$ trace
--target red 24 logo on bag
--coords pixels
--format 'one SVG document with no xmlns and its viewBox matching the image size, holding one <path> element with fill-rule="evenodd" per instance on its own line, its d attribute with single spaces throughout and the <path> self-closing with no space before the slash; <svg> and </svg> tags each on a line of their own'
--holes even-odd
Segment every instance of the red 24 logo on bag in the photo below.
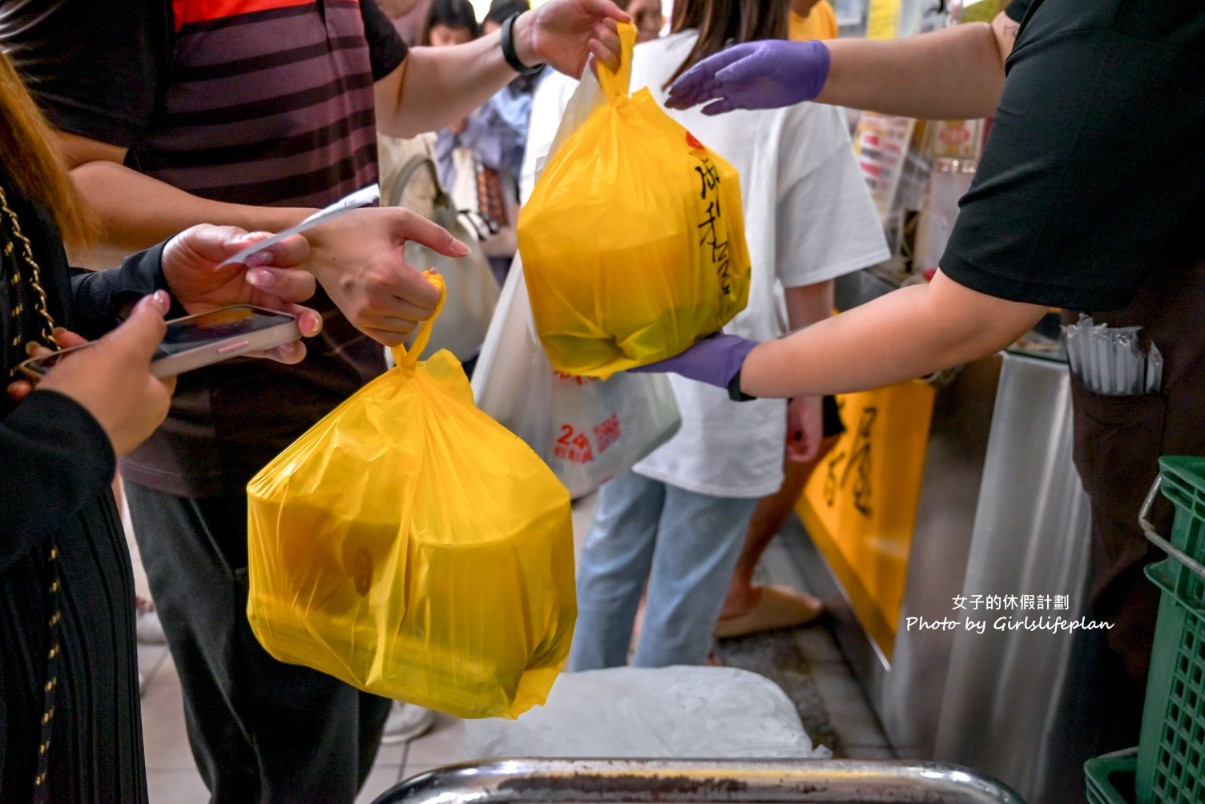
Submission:
<svg viewBox="0 0 1205 804">
<path fill-rule="evenodd" d="M 557 440 L 554 450 L 554 457 L 576 463 L 586 464 L 594 460 L 594 446 L 600 455 L 620 440 L 622 436 L 621 426 L 617 413 L 613 412 L 610 416 L 591 428 L 594 439 L 593 446 L 588 435 L 584 432 L 578 432 L 572 425 L 564 424 L 560 425 L 561 435 Z"/>
</svg>

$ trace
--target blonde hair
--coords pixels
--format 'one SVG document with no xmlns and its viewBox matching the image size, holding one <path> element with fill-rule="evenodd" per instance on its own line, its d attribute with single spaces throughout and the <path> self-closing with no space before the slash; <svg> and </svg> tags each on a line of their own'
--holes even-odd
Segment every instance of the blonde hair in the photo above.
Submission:
<svg viewBox="0 0 1205 804">
<path fill-rule="evenodd" d="M 15 189 L 31 200 L 43 206 L 52 216 L 65 242 L 75 246 L 85 247 L 93 238 L 96 225 L 68 174 L 62 155 L 54 146 L 55 134 L 36 105 L 8 56 L 0 51 L 0 111 L 5 122 L 0 127 L 0 157 L 3 161 L 2 169 L 15 185 Z"/>
</svg>

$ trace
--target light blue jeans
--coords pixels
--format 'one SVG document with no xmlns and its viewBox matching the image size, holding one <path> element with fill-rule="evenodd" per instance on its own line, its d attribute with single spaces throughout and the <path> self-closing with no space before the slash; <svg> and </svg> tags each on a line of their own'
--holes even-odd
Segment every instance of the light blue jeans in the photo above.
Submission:
<svg viewBox="0 0 1205 804">
<path fill-rule="evenodd" d="M 568 669 L 576 671 L 626 665 L 633 626 L 646 578 L 648 583 L 644 617 L 632 664 L 644 667 L 704 664 L 713 644 L 713 632 L 758 499 L 717 497 L 694 493 L 628 471 L 602 486 L 595 507 L 591 526 L 581 549 L 577 582 L 578 616 Z"/>
</svg>

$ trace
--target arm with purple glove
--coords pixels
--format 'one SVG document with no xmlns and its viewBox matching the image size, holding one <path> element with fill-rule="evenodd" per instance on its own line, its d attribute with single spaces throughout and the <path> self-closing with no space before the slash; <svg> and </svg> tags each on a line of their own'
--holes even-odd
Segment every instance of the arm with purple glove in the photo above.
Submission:
<svg viewBox="0 0 1205 804">
<path fill-rule="evenodd" d="M 728 334 L 711 335 L 677 356 L 638 370 L 672 372 L 727 389 L 734 400 L 761 397 L 793 397 L 865 390 L 921 376 L 987 355 L 1012 343 L 1043 316 L 1044 306 L 1010 301 L 973 290 L 938 273 L 929 285 L 908 287 L 774 341 L 759 343 Z M 994 110 L 1004 83 L 1004 63 L 1016 38 L 1017 24 L 1002 13 L 990 24 L 966 24 L 915 37 L 893 40 L 837 40 L 826 43 L 767 40 L 736 45 L 693 66 L 670 87 L 667 106 L 683 109 L 703 104 L 703 114 L 718 114 L 737 109 L 775 108 L 809 100 L 914 117 L 961 118 L 989 116 Z"/>
<path fill-rule="evenodd" d="M 1004 81 L 1004 63 L 1015 40 L 1017 25 L 1001 12 L 993 22 L 959 25 L 921 36 L 890 40 L 837 39 L 830 42 L 765 40 L 737 45 L 698 63 L 679 77 L 669 89 L 668 108 L 684 109 L 703 104 L 702 113 L 713 115 L 740 109 L 776 108 L 811 101 L 913 117 L 941 119 L 986 117 L 994 111 Z"/>
<path fill-rule="evenodd" d="M 1046 306 L 1010 301 L 975 291 L 938 273 L 928 285 L 908 286 L 853 309 L 772 341 L 760 343 L 733 335 L 717 334 L 707 337 L 679 355 L 632 371 L 670 372 L 728 390 L 732 399 L 781 398 L 852 392 L 885 386 L 962 364 L 1007 347 L 1036 324 L 1047 311 Z"/>
<path fill-rule="evenodd" d="M 735 335 L 720 333 L 715 333 L 695 344 L 675 357 L 629 370 L 638 373 L 651 373 L 672 372 L 711 385 L 727 389 L 731 398 L 739 402 L 757 397 L 742 393 L 740 389 L 740 378 L 742 366 L 751 351 L 757 346 L 758 342 Z"/>
</svg>

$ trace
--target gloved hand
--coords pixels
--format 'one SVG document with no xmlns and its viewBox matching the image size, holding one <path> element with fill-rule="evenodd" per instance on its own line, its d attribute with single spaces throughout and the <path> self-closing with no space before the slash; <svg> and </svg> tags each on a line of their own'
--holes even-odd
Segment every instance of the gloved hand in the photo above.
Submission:
<svg viewBox="0 0 1205 804">
<path fill-rule="evenodd" d="M 676 80 L 668 90 L 666 108 L 685 109 L 704 103 L 709 103 L 701 110 L 704 115 L 716 115 L 736 109 L 763 109 L 783 107 L 814 99 L 823 87 L 829 71 L 830 55 L 828 47 L 819 41 L 793 42 L 782 40 L 764 40 L 733 46 L 696 64 Z"/>
<path fill-rule="evenodd" d="M 728 389 L 733 378 L 739 371 L 749 353 L 759 342 L 728 334 L 717 333 L 701 340 L 676 356 L 629 370 L 638 373 L 676 373 L 688 378 L 723 388 Z"/>
</svg>

